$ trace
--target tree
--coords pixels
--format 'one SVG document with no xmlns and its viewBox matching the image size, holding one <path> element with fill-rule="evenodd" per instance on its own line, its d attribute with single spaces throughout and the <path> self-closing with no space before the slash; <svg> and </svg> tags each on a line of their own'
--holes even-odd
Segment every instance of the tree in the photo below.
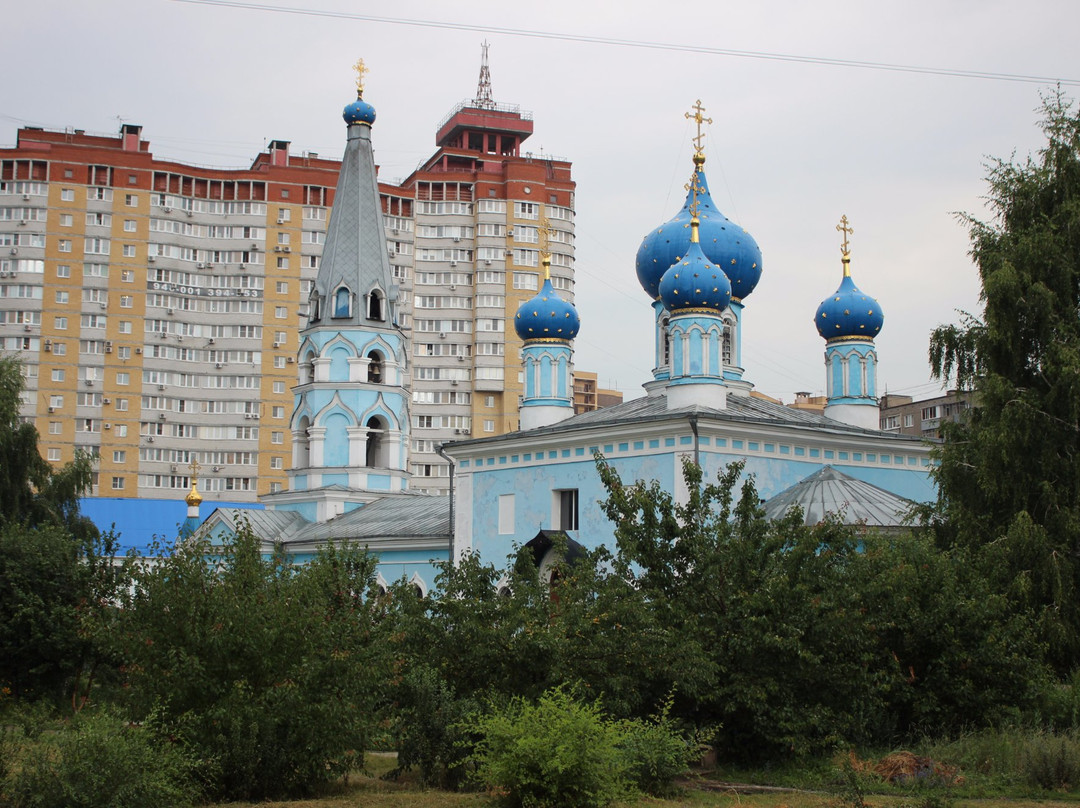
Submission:
<svg viewBox="0 0 1080 808">
<path fill-rule="evenodd" d="M 0 687 L 8 687 L 16 697 L 70 701 L 76 711 L 85 703 L 101 657 L 95 635 L 109 621 L 110 603 L 120 583 L 120 574 L 110 563 L 116 547 L 112 535 L 101 536 L 92 523 L 79 514 L 78 497 L 91 486 L 92 460 L 83 454 L 61 469 L 53 469 L 38 452 L 38 432 L 32 423 L 21 421 L 18 410 L 24 381 L 18 360 L 0 356 Z"/>
<path fill-rule="evenodd" d="M 311 562 L 296 566 L 280 551 L 264 558 L 258 538 L 245 528 L 235 539 L 222 545 L 190 540 L 142 566 L 115 633 L 124 667 L 131 716 L 140 721 L 151 715 L 218 768 L 208 789 L 213 797 L 256 799 L 303 794 L 360 766 L 376 727 L 385 684 L 391 677 L 386 626 L 375 583 L 375 560 L 359 548 L 326 545 Z"/>
<path fill-rule="evenodd" d="M 942 546 L 967 548 L 986 573 L 1021 606 L 1035 610 L 1053 662 L 1064 672 L 1080 662 L 1080 305 L 1080 117 L 1060 92 L 1044 97 L 1042 129 L 1048 141 L 1035 157 L 993 161 L 987 169 L 989 222 L 964 214 L 981 282 L 982 317 L 965 315 L 959 325 L 943 325 L 932 333 L 929 352 L 933 375 L 945 381 L 955 376 L 960 388 L 976 390 L 978 405 L 962 423 L 945 425 L 936 474 L 939 492 L 935 524 Z"/>
</svg>

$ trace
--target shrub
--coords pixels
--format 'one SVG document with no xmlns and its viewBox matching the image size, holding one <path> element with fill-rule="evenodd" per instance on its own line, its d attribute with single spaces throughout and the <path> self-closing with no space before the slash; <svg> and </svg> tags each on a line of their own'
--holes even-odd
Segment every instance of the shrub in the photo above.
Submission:
<svg viewBox="0 0 1080 808">
<path fill-rule="evenodd" d="M 161 737 L 152 726 L 132 726 L 111 715 L 83 713 L 59 731 L 39 736 L 36 740 L 24 739 L 13 756 L 17 762 L 11 768 L 4 791 L 9 804 L 16 808 L 51 808 L 62 805 L 71 808 L 180 808 L 191 805 L 199 795 L 193 761 L 183 748 Z"/>
<path fill-rule="evenodd" d="M 691 762 L 701 756 L 703 745 L 700 741 L 701 733 L 695 733 L 688 740 L 679 733 L 669 715 L 671 704 L 670 698 L 659 714 L 648 720 L 627 720 L 619 724 L 620 737 L 618 744 L 629 780 L 637 789 L 654 796 L 660 797 L 671 796 L 675 791 L 674 780 L 688 770 Z"/>
<path fill-rule="evenodd" d="M 1068 790 L 1080 785 L 1080 740 L 1075 732 L 1052 733 L 1048 732 L 1037 732 L 1028 737 L 1023 745 L 1020 760 L 1020 764 L 1023 775 L 1030 784 L 1049 790 Z"/>
<path fill-rule="evenodd" d="M 617 725 L 605 719 L 598 705 L 577 702 L 561 688 L 546 692 L 534 705 L 517 700 L 504 710 L 498 710 L 472 721 L 471 728 L 480 738 L 476 754 L 477 776 L 481 783 L 501 796 L 506 805 L 523 808 L 601 808 L 628 794 L 625 760 L 618 747 L 620 738 Z"/>
</svg>

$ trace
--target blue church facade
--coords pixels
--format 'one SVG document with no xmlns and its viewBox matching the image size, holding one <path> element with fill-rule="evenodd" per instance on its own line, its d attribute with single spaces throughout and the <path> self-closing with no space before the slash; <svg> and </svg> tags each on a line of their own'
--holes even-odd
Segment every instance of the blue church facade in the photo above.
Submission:
<svg viewBox="0 0 1080 808">
<path fill-rule="evenodd" d="M 249 524 L 269 547 L 280 544 L 301 563 L 327 542 L 356 541 L 378 556 L 381 582 L 406 580 L 424 593 L 434 584 L 438 564 L 471 552 L 497 565 L 544 530 L 562 530 L 585 548 L 612 543 L 615 529 L 599 505 L 605 496 L 594 462 L 601 454 L 626 481 L 655 480 L 679 500 L 688 497 L 682 472 L 684 461 L 697 462 L 710 479 L 733 462 L 742 462 L 766 501 L 818 476 L 833 486 L 829 503 L 844 503 L 849 491 L 854 515 L 862 513 L 854 497 L 873 497 L 878 504 L 928 501 L 934 496 L 929 445 L 919 438 L 878 431 L 875 338 L 884 323 L 879 304 L 855 286 L 844 217 L 841 286 L 819 306 L 814 320 L 825 347 L 828 404 L 824 415 L 792 409 L 752 394 L 751 370 L 742 367 L 742 322 L 754 312 L 748 301 L 763 272 L 762 252 L 751 235 L 720 213 L 709 194 L 702 143 L 700 101 L 691 116 L 699 125 L 686 201 L 674 217 L 645 236 L 636 258 L 637 277 L 652 306 L 655 341 L 655 366 L 641 398 L 575 416 L 572 399 L 573 341 L 584 324 L 577 311 L 551 286 L 544 219 L 539 230 L 545 278 L 539 293 L 520 307 L 513 325 L 523 342 L 520 432 L 452 442 L 441 449 L 454 465 L 450 498 L 409 492 L 410 395 L 407 370 L 411 341 L 398 324 L 398 290 L 390 273 L 371 139 L 375 110 L 359 96 L 345 108 L 347 143 L 322 262 L 309 302 L 310 318 L 298 351 L 289 489 L 263 497 L 264 508 L 218 507 L 199 525 L 197 491 L 189 495 L 189 532 L 221 542 Z"/>
</svg>

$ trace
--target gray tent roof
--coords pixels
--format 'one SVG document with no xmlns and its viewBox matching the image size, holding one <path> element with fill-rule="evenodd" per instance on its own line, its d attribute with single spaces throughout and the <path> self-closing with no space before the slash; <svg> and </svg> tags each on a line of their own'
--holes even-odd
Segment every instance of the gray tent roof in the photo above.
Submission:
<svg viewBox="0 0 1080 808">
<path fill-rule="evenodd" d="M 450 540 L 450 497 L 418 495 L 383 497 L 362 507 L 323 522 L 309 524 L 289 538 L 288 542 L 316 542 L 330 540 L 348 540 L 367 543 L 382 539 L 410 538 L 419 539 Z"/>
<path fill-rule="evenodd" d="M 766 518 L 781 519 L 795 504 L 803 509 L 805 524 L 812 525 L 821 522 L 828 513 L 839 515 L 845 524 L 864 524 L 875 527 L 900 527 L 904 522 L 904 516 L 914 503 L 870 483 L 858 480 L 837 470 L 831 466 L 826 466 L 800 482 L 769 499 L 764 506 Z"/>
</svg>

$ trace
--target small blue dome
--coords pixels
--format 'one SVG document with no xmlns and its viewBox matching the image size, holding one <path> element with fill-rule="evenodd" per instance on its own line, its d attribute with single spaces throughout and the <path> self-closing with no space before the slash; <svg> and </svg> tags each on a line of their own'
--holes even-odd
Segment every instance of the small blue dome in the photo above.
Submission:
<svg viewBox="0 0 1080 808">
<path fill-rule="evenodd" d="M 883 324 L 883 316 L 878 302 L 858 289 L 850 275 L 846 274 L 835 294 L 820 303 L 815 316 L 815 324 L 820 335 L 827 340 L 858 337 L 872 340 L 880 331 Z"/>
<path fill-rule="evenodd" d="M 762 270 L 762 258 L 760 249 L 751 235 L 733 223 L 717 209 L 711 198 L 703 168 L 704 156 L 695 155 L 695 176 L 699 188 L 698 195 L 700 228 L 699 237 L 701 250 L 709 260 L 720 267 L 730 280 L 732 297 L 741 301 L 753 291 L 760 279 Z M 690 191 L 683 207 L 675 217 L 646 236 L 637 253 L 636 268 L 638 279 L 644 290 L 655 300 L 659 295 L 659 284 L 667 269 L 687 252 L 690 242 L 690 208 L 694 191 Z"/>
<path fill-rule="evenodd" d="M 355 101 L 346 106 L 343 111 L 343 117 L 347 125 L 358 123 L 363 123 L 369 125 L 374 123 L 376 116 L 375 110 L 373 106 L 362 99 L 358 97 Z"/>
<path fill-rule="evenodd" d="M 710 309 L 718 313 L 727 308 L 732 298 L 732 286 L 727 276 L 721 268 L 711 262 L 701 249 L 700 244 L 691 242 L 684 258 L 668 267 L 659 284 L 659 295 L 666 309 L 673 314 L 685 309 Z"/>
<path fill-rule="evenodd" d="M 555 291 L 549 278 L 546 278 L 538 295 L 524 303 L 519 309 L 515 317 L 514 326 L 517 334 L 523 340 L 546 339 L 571 340 L 579 333 L 580 321 L 578 313 L 572 304 L 561 299 Z"/>
</svg>

